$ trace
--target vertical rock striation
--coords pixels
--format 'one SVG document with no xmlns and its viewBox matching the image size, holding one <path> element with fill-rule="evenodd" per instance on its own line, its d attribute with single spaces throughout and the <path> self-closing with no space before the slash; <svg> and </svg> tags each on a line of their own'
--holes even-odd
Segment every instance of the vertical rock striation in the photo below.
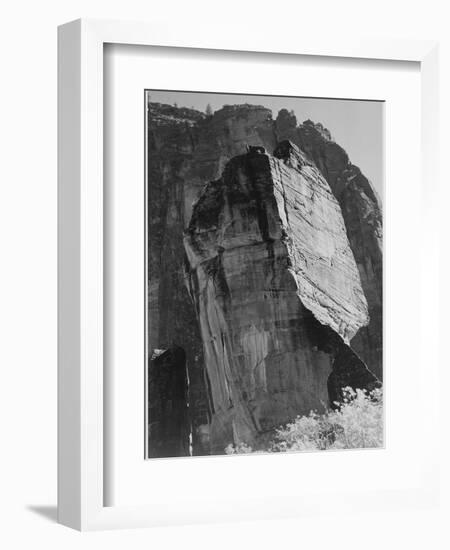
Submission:
<svg viewBox="0 0 450 550">
<path fill-rule="evenodd" d="M 262 154 L 273 170 L 280 170 L 283 186 L 273 184 L 275 202 L 286 196 L 287 213 L 279 226 L 280 239 L 272 234 L 257 245 L 269 254 L 255 273 L 242 274 L 251 281 L 264 269 L 268 276 L 281 263 L 291 264 L 270 283 L 263 303 L 270 302 L 270 307 L 253 305 L 282 324 L 271 296 L 278 283 L 286 286 L 286 300 L 293 299 L 287 306 L 296 310 L 287 316 L 299 329 L 306 347 L 301 354 L 315 357 L 309 361 L 310 371 L 301 376 L 302 398 L 294 396 L 300 383 L 287 368 L 285 373 L 281 365 L 288 362 L 288 355 L 281 357 L 278 371 L 280 392 L 290 396 L 294 404 L 286 409 L 291 414 L 303 398 L 303 411 L 320 396 L 324 403 L 328 403 L 327 378 L 343 345 L 350 341 L 353 348 L 376 374 L 381 377 L 382 309 L 381 209 L 370 184 L 357 168 L 350 163 L 344 150 L 332 141 L 329 132 L 320 125 L 306 122 L 300 126 L 291 114 L 283 109 L 273 121 L 271 111 L 261 106 L 245 105 L 227 106 L 209 116 L 195 110 L 154 103 L 148 105 L 148 273 L 149 349 L 181 346 L 185 353 L 189 384 L 188 395 L 193 454 L 211 453 L 209 431 L 220 435 L 221 429 L 209 429 L 222 421 L 217 414 L 218 380 L 211 378 L 211 370 L 205 368 L 211 350 L 201 341 L 204 329 L 199 322 L 198 299 L 194 306 L 185 284 L 183 272 L 183 234 L 189 223 L 192 230 L 201 204 L 206 204 L 215 184 L 209 184 L 203 192 L 206 181 L 219 181 L 229 160 L 246 152 L 247 144 L 264 147 L 271 152 L 275 149 L 280 161 Z M 324 179 L 337 199 L 351 251 L 358 267 L 360 281 L 368 306 L 370 321 L 356 322 L 351 299 L 349 312 L 329 307 L 330 296 L 335 297 L 334 278 L 337 270 L 316 260 L 305 267 L 312 249 L 300 254 L 293 244 L 302 237 L 291 235 L 293 218 L 302 213 L 305 231 L 309 226 L 308 220 L 312 212 L 300 207 L 302 198 L 293 209 L 288 203 L 293 201 L 284 176 L 292 171 L 302 172 L 302 179 L 320 177 L 317 193 L 323 194 Z M 266 337 L 251 328 L 242 353 L 259 362 Z M 300 344 L 294 344 L 288 328 L 277 328 L 278 347 L 286 346 L 287 354 L 296 355 Z M 241 414 L 254 437 L 257 412 Z M 254 232 L 254 223 L 250 221 L 253 206 L 247 205 L 241 232 L 248 226 Z M 261 391 L 260 366 L 253 372 L 258 396 Z M 287 143 L 276 145 L 285 138 L 298 146 L 298 151 Z M 231 428 L 230 422 L 223 420 L 223 433 Z M 249 410 L 256 406 L 257 398 L 251 397 Z M 264 215 L 258 214 L 264 233 Z M 265 404 L 260 418 L 269 417 L 270 411 L 264 413 Z M 338 290 L 346 300 L 348 290 Z M 207 216 L 214 218 L 214 205 L 211 211 Z M 193 214 L 193 204 L 200 198 L 195 210 Z M 299 298 L 298 283 L 302 282 Z M 266 428 L 263 420 L 260 432 Z M 274 347 L 271 358 L 277 354 Z M 326 249 L 325 238 L 321 244 Z"/>
<path fill-rule="evenodd" d="M 294 114 L 283 108 L 279 113 L 275 123 L 278 140 L 289 139 L 299 147 L 314 163 L 327 181 L 340 205 L 350 245 L 358 267 L 364 292 L 368 302 L 370 318 L 369 326 L 362 328 L 351 343 L 354 348 L 381 380 L 382 378 L 382 292 L 383 270 L 382 245 L 382 214 L 380 200 L 367 178 L 363 175 L 358 167 L 352 164 L 343 148 L 333 141 L 329 131 L 320 124 L 314 124 L 311 120 L 298 125 Z"/>
<path fill-rule="evenodd" d="M 149 103 L 148 109 L 148 275 L 149 349 L 170 347 L 174 342 L 185 350 L 190 383 L 189 388 L 189 398 L 193 429 L 193 444 L 194 454 L 208 454 L 207 435 L 211 412 L 209 384 L 204 366 L 203 347 L 194 308 L 185 286 L 183 276 L 183 231 L 190 222 L 193 201 L 198 198 L 206 182 L 219 177 L 227 161 L 234 156 L 245 152 L 247 142 L 275 146 L 275 139 L 271 111 L 263 107 L 248 105 L 226 106 L 209 117 L 195 110 L 156 103 Z"/>
<path fill-rule="evenodd" d="M 228 441 L 258 446 L 268 432 L 298 415 L 326 407 L 329 401 L 327 385 L 335 360 L 360 328 L 368 323 L 367 303 L 361 287 L 359 274 L 348 241 L 339 205 L 325 179 L 309 159 L 290 142 L 284 142 L 274 152 L 280 159 L 262 153 L 261 148 L 252 147 L 248 154 L 235 157 L 227 164 L 223 176 L 206 187 L 194 208 L 191 221 L 185 237 L 187 283 L 197 311 L 204 348 L 206 368 L 211 385 L 212 414 L 210 436 L 211 452 L 221 452 Z M 377 380 L 356 355 L 356 366 L 352 369 L 361 387 L 368 387 Z"/>
</svg>

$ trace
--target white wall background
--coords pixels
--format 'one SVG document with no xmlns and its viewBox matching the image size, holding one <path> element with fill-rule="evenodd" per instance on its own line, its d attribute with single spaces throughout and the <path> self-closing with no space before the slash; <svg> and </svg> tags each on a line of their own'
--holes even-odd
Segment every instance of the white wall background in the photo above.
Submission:
<svg viewBox="0 0 450 550">
<path fill-rule="evenodd" d="M 63 2 L 16 0 L 1 7 L 0 122 L 0 187 L 0 262 L 0 547 L 5 548 L 122 548 L 260 548 L 293 547 L 339 549 L 395 547 L 440 549 L 449 547 L 450 535 L 446 527 L 449 509 L 399 513 L 396 517 L 367 517 L 355 502 L 355 515 L 351 517 L 329 517 L 246 524 L 80 534 L 54 523 L 56 497 L 56 25 L 80 17 L 127 19 L 179 18 L 189 24 L 214 25 L 214 20 L 228 21 L 231 29 L 236 18 L 247 20 L 248 24 L 266 27 L 268 33 L 280 32 L 301 33 L 304 26 L 316 28 L 318 33 L 365 34 L 372 36 L 435 38 L 441 40 L 441 93 L 442 255 L 448 258 L 450 235 L 447 220 L 450 201 L 447 161 L 449 148 L 450 38 L 445 0 L 379 0 L 372 2 L 353 0 L 306 2 L 289 0 L 279 3 L 270 0 L 213 2 L 201 0 L 153 2 L 149 0 L 67 0 Z M 448 291 L 443 289 L 441 328 L 444 342 L 446 337 Z M 443 461 L 449 455 L 450 422 L 443 422 Z M 442 397 L 447 399 L 449 378 L 443 353 Z M 448 261 L 443 263 L 442 281 L 450 280 Z M 445 487 L 449 495 L 448 473 L 444 475 Z"/>
</svg>

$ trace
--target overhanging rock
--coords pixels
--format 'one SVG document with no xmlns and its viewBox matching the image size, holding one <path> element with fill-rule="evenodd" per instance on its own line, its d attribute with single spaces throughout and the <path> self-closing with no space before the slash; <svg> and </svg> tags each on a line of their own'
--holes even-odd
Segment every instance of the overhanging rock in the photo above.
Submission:
<svg viewBox="0 0 450 550">
<path fill-rule="evenodd" d="M 327 386 L 335 358 L 361 328 L 369 323 L 367 303 L 361 285 L 359 272 L 349 244 L 340 206 L 324 177 L 311 161 L 292 143 L 285 142 L 276 149 L 277 158 L 255 149 L 234 158 L 227 164 L 221 178 L 208 184 L 194 207 L 190 224 L 185 235 L 186 265 L 186 281 L 199 321 L 207 372 L 211 390 L 212 414 L 210 429 L 210 445 L 212 453 L 221 452 L 227 444 L 244 442 L 256 446 L 276 427 L 312 410 L 322 410 L 330 404 Z M 359 375 L 358 383 L 367 384 L 376 379 L 361 362 L 367 380 Z"/>
</svg>

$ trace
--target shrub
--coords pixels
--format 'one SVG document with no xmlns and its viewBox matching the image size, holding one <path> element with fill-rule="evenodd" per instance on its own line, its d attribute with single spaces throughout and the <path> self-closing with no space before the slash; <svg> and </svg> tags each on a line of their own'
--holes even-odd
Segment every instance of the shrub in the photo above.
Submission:
<svg viewBox="0 0 450 550">
<path fill-rule="evenodd" d="M 292 422 L 281 428 L 276 430 L 274 439 L 265 451 L 274 452 L 304 451 L 338 449 L 375 448 L 383 446 L 383 401 L 381 389 L 376 389 L 371 392 L 359 389 L 355 390 L 349 387 L 344 389 L 344 398 L 341 404 L 336 403 L 337 409 L 320 415 L 313 411 L 307 416 L 299 416 Z M 254 449 L 242 443 L 236 446 L 230 445 L 224 450 L 227 454 L 250 453 Z"/>
</svg>

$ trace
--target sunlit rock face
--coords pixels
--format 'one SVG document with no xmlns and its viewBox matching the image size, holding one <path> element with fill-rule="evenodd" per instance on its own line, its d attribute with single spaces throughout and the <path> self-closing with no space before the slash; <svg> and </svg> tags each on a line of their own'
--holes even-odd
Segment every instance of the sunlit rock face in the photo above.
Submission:
<svg viewBox="0 0 450 550">
<path fill-rule="evenodd" d="M 382 308 L 383 259 L 382 254 L 382 214 L 381 201 L 369 180 L 364 176 L 359 168 L 351 163 L 345 150 L 333 141 L 329 131 L 320 124 L 315 124 L 311 121 L 306 121 L 299 125 L 294 114 L 283 108 L 278 114 L 275 124 L 278 140 L 289 139 L 299 147 L 315 165 L 327 181 L 341 208 L 349 242 L 359 270 L 362 286 L 369 306 L 370 323 L 359 331 L 352 341 L 352 346 L 381 380 L 383 375 L 382 360 L 382 343 L 383 339 Z"/>
<path fill-rule="evenodd" d="M 233 158 L 226 166 L 223 176 L 207 185 L 195 206 L 185 238 L 187 286 L 195 305 L 203 342 L 205 363 L 210 384 L 212 411 L 210 431 L 211 452 L 223 452 L 225 442 L 243 442 L 255 446 L 269 431 L 301 414 L 307 414 L 313 409 L 322 410 L 329 404 L 328 383 L 335 358 L 361 328 L 369 323 L 367 304 L 361 285 L 359 273 L 348 240 L 339 204 L 320 172 L 306 156 L 289 141 L 277 146 L 275 157 L 265 154 L 261 148 L 251 148 L 249 153 Z M 359 358 L 357 371 L 366 386 L 375 379 Z"/>
<path fill-rule="evenodd" d="M 280 369 L 280 395 L 291 395 L 283 401 L 287 412 L 297 412 L 297 405 L 287 407 L 286 402 L 305 400 L 300 410 L 306 410 L 318 397 L 328 405 L 327 376 L 343 341 L 348 341 L 367 366 L 381 377 L 382 315 L 381 212 L 377 198 L 369 182 L 349 160 L 345 151 L 334 142 L 329 132 L 319 124 L 308 122 L 299 124 L 289 111 L 281 111 L 275 120 L 270 110 L 260 106 L 247 105 L 227 106 L 210 116 L 195 110 L 150 102 L 148 109 L 148 327 L 149 349 L 168 349 L 178 345 L 184 349 L 189 382 L 187 391 L 193 454 L 211 453 L 210 432 L 219 433 L 213 426 L 220 424 L 227 435 L 233 431 L 230 423 L 217 415 L 213 397 L 218 391 L 217 380 L 210 379 L 205 354 L 210 352 L 204 343 L 202 322 L 196 310 L 199 301 L 191 299 L 185 281 L 183 267 L 185 252 L 182 236 L 193 218 L 193 208 L 208 183 L 220 179 L 228 162 L 235 157 L 246 153 L 247 145 L 264 147 L 270 155 L 277 148 L 276 157 L 266 161 L 282 174 L 300 170 L 307 181 L 315 171 L 321 178 L 318 190 L 325 179 L 338 204 L 369 311 L 370 321 L 356 322 L 355 310 L 364 311 L 351 300 L 352 310 L 339 312 L 329 296 L 347 297 L 348 293 L 335 284 L 336 272 L 324 261 L 310 262 L 304 276 L 305 259 L 292 248 L 294 242 L 301 242 L 301 232 L 295 237 L 296 223 L 278 222 L 282 238 L 261 242 L 254 247 L 269 250 L 273 240 L 273 259 L 261 260 L 255 273 L 284 261 L 291 264 L 283 276 L 280 271 L 267 292 L 273 294 L 279 280 L 297 300 L 285 306 L 300 311 L 304 323 L 299 323 L 297 313 L 288 314 L 307 341 L 317 341 L 316 350 L 307 346 L 300 354 L 315 356 L 314 370 L 310 369 L 309 384 L 303 385 L 302 398 L 296 396 L 291 384 L 291 369 Z M 286 328 L 277 330 L 278 347 L 295 356 L 300 346 L 290 342 L 293 337 Z M 251 331 L 244 349 L 258 361 L 266 344 L 257 344 L 264 337 Z M 324 217 L 314 208 L 322 203 L 316 198 L 309 203 L 311 210 L 293 210 L 304 216 L 304 229 L 314 233 L 307 221 L 311 215 Z M 254 303 L 253 309 L 263 308 L 280 321 L 275 304 L 267 309 Z M 340 257 L 333 259 L 344 273 L 350 264 Z M 280 185 L 272 184 L 275 203 L 282 194 Z M 321 251 L 327 253 L 328 241 L 322 236 L 318 241 Z M 247 414 L 250 435 L 254 437 L 254 420 Z M 300 149 L 291 153 L 291 146 L 279 142 L 288 139 Z M 315 252 L 307 248 L 306 260 Z M 218 438 L 215 449 L 223 453 Z M 253 273 L 241 277 L 252 281 Z M 281 260 L 289 245 L 292 250 Z M 287 190 L 287 202 L 294 202 Z M 254 222 L 246 224 L 254 232 Z M 295 220 L 296 213 L 290 213 L 290 219 Z M 315 295 L 321 298 L 314 305 Z M 342 327 L 338 317 L 342 312 Z M 269 385 L 274 383 L 269 373 Z M 259 380 L 257 367 L 254 375 Z M 346 273 L 355 276 L 352 269 Z M 300 298 L 297 288 L 301 284 Z"/>
<path fill-rule="evenodd" d="M 210 116 L 195 110 L 151 102 L 148 106 L 148 194 L 148 327 L 149 349 L 170 347 L 174 344 L 181 346 L 185 350 L 189 379 L 189 400 L 193 434 L 193 454 L 209 454 L 208 436 L 211 411 L 208 382 L 204 367 L 203 347 L 196 314 L 183 280 L 183 232 L 189 223 L 193 205 L 207 182 L 219 177 L 229 159 L 245 152 L 247 143 L 275 146 L 276 142 L 271 111 L 263 107 L 249 105 L 227 106 Z"/>
</svg>

